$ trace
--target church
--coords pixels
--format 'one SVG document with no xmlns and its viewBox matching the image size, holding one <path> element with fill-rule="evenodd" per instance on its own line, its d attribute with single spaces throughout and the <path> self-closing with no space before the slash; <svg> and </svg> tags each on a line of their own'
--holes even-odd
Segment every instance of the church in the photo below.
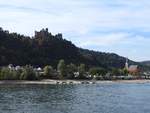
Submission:
<svg viewBox="0 0 150 113">
<path fill-rule="evenodd" d="M 128 70 L 129 74 L 133 74 L 134 75 L 138 74 L 139 70 L 139 69 L 138 65 L 131 65 L 129 66 L 128 62 L 128 58 L 127 60 L 126 58 L 125 69 Z"/>
</svg>

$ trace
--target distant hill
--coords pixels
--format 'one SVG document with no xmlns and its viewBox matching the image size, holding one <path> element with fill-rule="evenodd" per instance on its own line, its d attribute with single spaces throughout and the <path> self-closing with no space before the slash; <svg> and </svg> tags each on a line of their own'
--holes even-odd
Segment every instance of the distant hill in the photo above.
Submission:
<svg viewBox="0 0 150 113">
<path fill-rule="evenodd" d="M 145 65 L 150 66 L 150 61 L 145 61 L 141 62 L 141 63 Z"/>
<path fill-rule="evenodd" d="M 116 54 L 112 53 L 99 52 L 80 48 L 76 47 L 71 41 L 68 41 L 62 37 L 62 34 L 53 35 L 47 31 L 49 30 L 47 29 L 42 29 L 42 30 L 38 32 L 36 31 L 34 37 L 30 37 L 21 35 L 16 33 L 9 33 L 8 31 L 4 31 L 1 27 L 0 29 L 0 64 L 1 66 L 10 64 L 19 65 L 23 65 L 30 64 L 36 66 L 52 65 L 52 66 L 56 67 L 58 62 L 60 59 L 64 59 L 67 64 L 72 63 L 78 65 L 81 63 L 83 63 L 87 65 L 87 67 L 98 67 L 96 66 L 107 68 L 123 68 L 125 63 L 125 58 Z M 129 61 L 130 64 L 136 64 L 140 65 L 141 64 L 130 60 Z"/>
</svg>

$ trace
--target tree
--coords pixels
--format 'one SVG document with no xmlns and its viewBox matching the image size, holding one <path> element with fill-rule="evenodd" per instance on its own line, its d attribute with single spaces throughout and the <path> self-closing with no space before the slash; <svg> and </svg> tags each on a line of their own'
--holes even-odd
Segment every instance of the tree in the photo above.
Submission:
<svg viewBox="0 0 150 113">
<path fill-rule="evenodd" d="M 77 78 L 82 79 L 86 78 L 85 75 L 85 64 L 80 64 L 79 68 L 78 66 L 79 77 Z"/>
<path fill-rule="evenodd" d="M 111 72 L 113 76 L 114 75 L 117 76 L 121 75 L 121 73 L 122 73 L 120 69 L 114 68 L 113 68 Z"/>
<path fill-rule="evenodd" d="M 77 70 L 77 68 L 74 64 L 70 63 L 72 64 L 67 65 L 67 78 L 72 79 L 74 78 L 74 72 L 78 71 Z"/>
<path fill-rule="evenodd" d="M 59 72 L 59 77 L 60 79 L 64 79 L 66 76 L 66 66 L 64 60 L 60 60 L 57 67 L 57 71 Z"/>
<path fill-rule="evenodd" d="M 20 77 L 21 80 L 37 80 L 38 78 L 38 77 L 32 66 L 28 65 L 26 65 L 23 69 L 23 70 Z"/>
<path fill-rule="evenodd" d="M 103 68 L 95 67 L 97 68 L 91 68 L 89 71 L 90 74 L 93 75 L 102 75 L 102 76 L 106 75 L 107 71 Z"/>
<path fill-rule="evenodd" d="M 44 67 L 44 77 L 49 78 L 51 78 L 53 73 L 53 69 L 52 66 L 48 66 L 48 65 Z"/>
<path fill-rule="evenodd" d="M 6 67 L 4 67 L 1 69 L 1 73 L 0 76 L 1 74 L 0 79 L 3 80 L 7 80 L 11 79 L 11 76 L 10 69 Z"/>
<path fill-rule="evenodd" d="M 13 75 L 16 80 L 19 80 L 23 70 L 22 68 L 19 69 L 14 71 Z"/>
<path fill-rule="evenodd" d="M 128 75 L 129 73 L 129 71 L 125 68 L 122 70 L 123 74 L 124 75 Z"/>
</svg>

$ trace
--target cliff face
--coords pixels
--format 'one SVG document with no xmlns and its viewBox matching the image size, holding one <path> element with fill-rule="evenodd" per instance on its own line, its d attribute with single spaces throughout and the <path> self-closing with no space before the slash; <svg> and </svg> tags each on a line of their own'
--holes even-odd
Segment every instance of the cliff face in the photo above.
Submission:
<svg viewBox="0 0 150 113">
<path fill-rule="evenodd" d="M 84 49 L 76 47 L 72 42 L 68 41 L 65 39 L 63 39 L 61 34 L 59 34 L 55 35 L 55 36 L 48 32 L 48 29 L 44 29 L 39 32 L 36 32 L 35 37 L 33 38 L 28 37 L 14 33 L 9 33 L 1 29 L 0 30 L 0 65 L 6 65 L 10 64 L 21 65 L 32 64 L 30 65 L 38 66 L 51 65 L 55 67 L 60 59 L 64 59 L 67 64 L 70 63 L 78 64 L 83 63 L 87 65 L 89 67 L 94 67 L 98 66 L 106 68 L 113 68 L 111 67 L 124 68 L 125 58 L 120 56 L 116 54 L 110 53 L 98 52 Z M 131 64 L 137 64 L 136 62 L 130 61 L 128 62 Z"/>
</svg>

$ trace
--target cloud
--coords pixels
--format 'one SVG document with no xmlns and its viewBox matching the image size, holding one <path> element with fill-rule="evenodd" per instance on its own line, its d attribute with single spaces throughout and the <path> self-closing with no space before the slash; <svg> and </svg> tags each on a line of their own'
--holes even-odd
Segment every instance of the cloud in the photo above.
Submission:
<svg viewBox="0 0 150 113">
<path fill-rule="evenodd" d="M 82 40 L 81 38 L 82 42 L 81 40 L 78 45 L 83 47 L 95 45 L 96 46 L 107 46 L 117 44 L 121 42 L 126 38 L 128 34 L 120 33 L 114 33 L 110 34 L 105 34 L 92 37 L 93 36 L 89 37 L 82 37 Z"/>
<path fill-rule="evenodd" d="M 81 47 L 91 49 L 91 48 L 95 50 L 109 52 L 114 52 L 118 54 L 123 56 L 128 57 L 133 60 L 136 61 L 140 61 L 144 60 L 149 59 L 150 53 L 150 52 L 148 52 L 149 45 L 150 41 L 150 37 L 144 37 L 141 35 L 136 34 L 132 33 L 116 32 L 115 32 L 107 34 L 105 33 L 102 35 L 98 35 L 94 37 L 82 36 L 77 39 L 78 41 L 74 42 Z"/>
<path fill-rule="evenodd" d="M 39 30 L 44 27 L 48 27 L 50 32 L 55 33 L 62 32 L 65 38 L 72 41 L 79 46 L 103 51 L 109 51 L 118 53 L 122 55 L 128 54 L 131 59 L 134 54 L 137 60 L 141 59 L 145 60 L 146 58 L 150 57 L 149 53 L 144 52 L 145 49 L 150 48 L 149 44 L 150 42 L 150 33 L 149 35 L 150 29 L 150 1 L 146 0 L 110 0 L 53 0 L 12 0 L 8 2 L 5 0 L 0 0 L 0 25 L 5 29 L 18 32 L 22 34 L 33 36 L 34 34 L 33 30 Z M 132 55 L 128 53 L 129 50 L 134 51 Z M 143 56 L 148 56 L 143 58 L 140 52 L 142 51 Z"/>
<path fill-rule="evenodd" d="M 125 46 L 123 47 L 132 46 L 142 46 L 140 47 L 148 46 L 148 44 L 150 41 L 150 37 L 144 37 L 141 35 L 136 34 L 138 35 L 136 35 L 133 33 L 116 32 L 113 32 L 108 34 L 104 33 L 100 35 L 98 34 L 96 35 L 95 33 L 95 36 L 91 35 L 92 34 L 83 35 L 81 36 L 76 39 L 80 41 L 76 41 L 76 44 L 82 47 L 95 46 L 100 47 L 102 46 L 107 47 L 105 46 L 111 47 L 115 45 L 115 46 L 120 45 Z"/>
<path fill-rule="evenodd" d="M 4 5 L 1 8 L 6 14 L 12 12 L 17 12 L 22 13 L 21 18 L 24 13 L 29 14 L 29 16 L 25 16 L 23 21 L 25 24 L 30 24 L 31 27 L 35 28 L 34 25 L 40 26 L 42 21 L 43 23 L 47 21 L 47 26 L 51 28 L 52 25 L 53 27 L 53 31 L 58 31 L 57 29 L 61 28 L 62 32 L 72 32 L 80 34 L 85 34 L 89 32 L 94 28 L 100 29 L 104 31 L 110 30 L 114 30 L 116 31 L 122 29 L 139 29 L 143 31 L 149 31 L 150 29 L 149 25 L 147 24 L 150 24 L 149 19 L 150 19 L 149 12 L 148 8 L 146 7 L 137 9 L 137 8 L 132 6 L 141 6 L 141 7 L 146 4 L 145 1 L 140 2 L 134 0 L 130 1 L 128 0 L 124 1 L 120 0 L 106 1 L 100 1 L 96 0 L 90 1 L 86 0 L 76 0 L 78 1 L 70 0 L 64 0 L 60 1 L 56 0 L 57 1 L 48 0 L 43 2 L 42 0 L 29 0 L 25 2 L 26 1 L 13 0 L 7 3 L 3 0 L 1 0 L 0 6 Z M 16 20 L 20 21 L 20 15 L 16 13 Z M 7 17 L 2 15 L 4 13 L 3 12 L 1 11 L 0 15 L 2 17 Z M 55 25 L 52 24 L 55 23 Z M 120 7 L 117 6 L 122 6 Z"/>
</svg>

